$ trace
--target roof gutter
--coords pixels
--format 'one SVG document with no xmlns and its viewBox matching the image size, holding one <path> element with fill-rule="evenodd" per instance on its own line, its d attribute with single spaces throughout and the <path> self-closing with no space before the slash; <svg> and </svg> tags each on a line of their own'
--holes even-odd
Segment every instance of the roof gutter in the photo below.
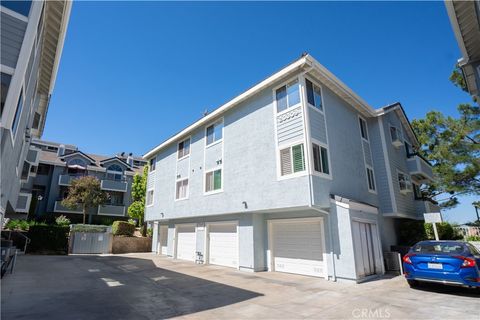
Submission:
<svg viewBox="0 0 480 320">
<path fill-rule="evenodd" d="M 181 137 L 186 135 L 195 129 L 206 124 L 215 118 L 239 104 L 267 87 L 272 85 L 272 83 L 297 71 L 305 66 L 307 62 L 307 57 L 302 57 L 288 66 L 259 83 L 215 110 L 206 116 L 192 124 L 186 128 L 165 141 L 161 144 L 144 154 L 142 158 L 147 159 L 154 157 L 153 156 L 168 145 L 176 141 Z"/>
</svg>

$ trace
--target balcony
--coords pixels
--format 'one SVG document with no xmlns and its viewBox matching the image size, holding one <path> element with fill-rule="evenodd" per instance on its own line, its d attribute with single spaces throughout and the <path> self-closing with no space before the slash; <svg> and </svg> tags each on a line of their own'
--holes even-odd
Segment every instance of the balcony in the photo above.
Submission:
<svg viewBox="0 0 480 320">
<path fill-rule="evenodd" d="M 28 162 L 33 166 L 38 166 L 39 162 L 40 152 L 39 152 L 40 150 L 32 146 L 31 145 L 27 153 L 26 160 Z"/>
<path fill-rule="evenodd" d="M 30 206 L 30 205 L 32 198 L 32 194 L 30 193 L 20 192 L 18 195 L 17 202 L 15 210 L 16 213 L 28 213 Z"/>
<path fill-rule="evenodd" d="M 101 181 L 101 188 L 102 190 L 111 191 L 126 192 L 127 190 L 127 183 L 126 181 L 118 180 L 110 180 L 104 179 L 102 180 Z"/>
<path fill-rule="evenodd" d="M 98 215 L 118 216 L 125 216 L 126 209 L 124 205 L 102 205 L 98 207 Z"/>
<path fill-rule="evenodd" d="M 69 213 L 83 213 L 81 206 L 74 209 L 70 209 L 66 207 L 65 207 L 61 204 L 61 200 L 57 200 L 56 202 L 55 200 L 54 211 L 54 212 Z"/>
<path fill-rule="evenodd" d="M 72 180 L 83 176 L 72 175 L 66 174 L 61 174 L 63 175 L 59 175 L 59 178 L 58 185 L 63 186 L 70 186 Z"/>
<path fill-rule="evenodd" d="M 417 182 L 424 183 L 434 180 L 433 171 L 431 166 L 428 162 L 418 155 L 415 155 L 408 159 L 407 160 L 407 166 L 410 174 L 413 180 Z"/>
<path fill-rule="evenodd" d="M 428 201 L 424 201 L 425 207 L 425 213 L 441 212 L 440 211 L 440 207 L 438 205 L 431 203 L 433 202 Z"/>
</svg>

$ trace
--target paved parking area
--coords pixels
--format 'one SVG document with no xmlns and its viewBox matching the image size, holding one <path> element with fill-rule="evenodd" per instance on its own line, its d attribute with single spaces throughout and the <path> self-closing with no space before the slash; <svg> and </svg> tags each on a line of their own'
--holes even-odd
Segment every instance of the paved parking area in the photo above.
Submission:
<svg viewBox="0 0 480 320">
<path fill-rule="evenodd" d="M 408 319 L 480 319 L 480 295 L 462 288 L 448 288 L 430 285 L 419 290 L 410 289 L 401 277 L 379 280 L 362 284 L 336 283 L 314 278 L 280 273 L 249 273 L 221 267 L 196 265 L 192 263 L 177 261 L 148 253 L 142 254 L 110 255 L 43 256 L 28 255 L 19 257 L 15 274 L 9 274 L 2 280 L 1 297 L 1 319 L 12 319 L 161 319 L 177 317 L 196 319 Z"/>
</svg>

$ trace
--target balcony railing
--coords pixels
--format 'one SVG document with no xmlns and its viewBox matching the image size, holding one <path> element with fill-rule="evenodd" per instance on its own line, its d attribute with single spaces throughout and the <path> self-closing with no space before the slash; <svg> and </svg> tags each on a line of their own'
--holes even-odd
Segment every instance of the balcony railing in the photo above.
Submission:
<svg viewBox="0 0 480 320">
<path fill-rule="evenodd" d="M 121 216 L 125 216 L 126 208 L 124 205 L 102 205 L 98 207 L 98 215 Z"/>
<path fill-rule="evenodd" d="M 30 163 L 30 164 L 34 166 L 38 166 L 40 153 L 40 150 L 31 146 L 27 153 L 26 161 Z"/>
<path fill-rule="evenodd" d="M 104 190 L 109 191 L 113 191 L 126 192 L 127 190 L 127 183 L 126 181 L 118 180 L 112 180 L 105 179 L 101 180 L 101 189 Z"/>
<path fill-rule="evenodd" d="M 58 184 L 62 186 L 70 186 L 73 179 L 76 179 L 81 177 L 84 175 L 79 175 L 61 174 L 63 175 L 59 175 L 59 180 Z"/>
<path fill-rule="evenodd" d="M 407 160 L 407 165 L 409 172 L 413 179 L 419 182 L 433 181 L 434 179 L 433 171 L 431 166 L 428 162 L 418 155 L 415 155 L 408 159 Z"/>
<path fill-rule="evenodd" d="M 61 200 L 57 200 L 55 203 L 54 208 L 54 212 L 71 213 L 83 213 L 82 209 L 79 205 L 78 207 L 74 209 L 70 209 L 66 207 L 61 204 Z"/>
<path fill-rule="evenodd" d="M 424 201 L 425 205 L 425 213 L 441 212 L 440 211 L 440 207 L 437 205 L 429 201 Z"/>
</svg>

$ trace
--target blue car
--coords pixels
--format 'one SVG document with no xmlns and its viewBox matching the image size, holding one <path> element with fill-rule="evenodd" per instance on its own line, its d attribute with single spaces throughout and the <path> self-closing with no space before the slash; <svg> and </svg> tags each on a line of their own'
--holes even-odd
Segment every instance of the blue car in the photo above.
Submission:
<svg viewBox="0 0 480 320">
<path fill-rule="evenodd" d="M 474 287 L 480 290 L 480 253 L 478 249 L 469 243 L 460 241 L 421 241 L 412 247 L 408 253 L 403 258 L 403 264 L 405 276 L 410 287 L 414 287 L 423 282 L 432 282 L 450 285 L 457 285 L 469 287 Z"/>
</svg>

